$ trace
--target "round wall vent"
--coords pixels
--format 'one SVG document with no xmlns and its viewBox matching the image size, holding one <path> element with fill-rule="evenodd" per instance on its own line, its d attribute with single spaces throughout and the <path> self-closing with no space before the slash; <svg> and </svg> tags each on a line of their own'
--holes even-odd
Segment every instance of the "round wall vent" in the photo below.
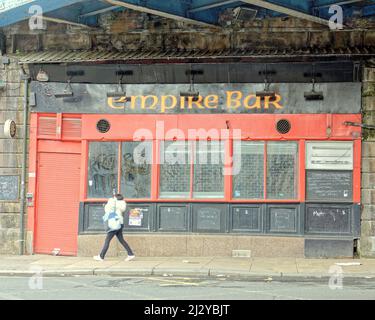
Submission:
<svg viewBox="0 0 375 320">
<path fill-rule="evenodd" d="M 98 131 L 101 133 L 105 133 L 109 131 L 110 129 L 110 124 L 107 120 L 103 119 L 102 119 L 98 121 L 96 126 Z"/>
<path fill-rule="evenodd" d="M 277 122 L 276 128 L 279 133 L 284 134 L 288 133 L 290 131 L 291 127 L 290 121 L 283 119 Z"/>
</svg>

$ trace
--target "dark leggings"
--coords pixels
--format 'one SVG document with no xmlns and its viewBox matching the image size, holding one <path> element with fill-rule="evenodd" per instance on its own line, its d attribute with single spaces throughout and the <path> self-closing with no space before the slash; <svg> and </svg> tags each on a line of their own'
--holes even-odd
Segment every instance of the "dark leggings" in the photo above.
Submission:
<svg viewBox="0 0 375 320">
<path fill-rule="evenodd" d="M 123 237 L 123 227 L 120 227 L 122 228 L 116 231 L 111 231 L 107 233 L 107 234 L 103 248 L 100 254 L 100 256 L 103 260 L 109 247 L 111 241 L 114 236 L 116 236 L 117 237 L 119 241 L 125 249 L 127 251 L 128 255 L 133 255 L 133 253 L 130 247 Z"/>
</svg>

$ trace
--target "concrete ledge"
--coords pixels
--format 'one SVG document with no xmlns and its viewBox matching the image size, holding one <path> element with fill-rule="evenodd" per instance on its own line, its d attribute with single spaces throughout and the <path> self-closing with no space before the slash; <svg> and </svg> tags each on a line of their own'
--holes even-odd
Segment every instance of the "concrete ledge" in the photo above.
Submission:
<svg viewBox="0 0 375 320">
<path fill-rule="evenodd" d="M 127 269 L 129 268 L 123 269 L 116 269 L 110 268 L 112 269 L 97 269 L 93 270 L 93 275 L 98 276 L 149 276 L 153 275 L 153 269 L 151 268 Z"/>
<path fill-rule="evenodd" d="M 136 255 L 142 257 L 171 257 L 175 256 L 186 257 L 214 257 L 232 257 L 234 250 L 242 250 L 251 252 L 251 257 L 281 257 L 304 258 L 304 237 L 276 236 L 271 236 L 265 235 L 261 236 L 222 234 L 209 235 L 181 234 L 171 234 L 151 233 L 149 234 L 124 234 L 126 240 L 132 248 Z M 78 240 L 78 256 L 83 257 L 90 257 L 98 254 L 104 242 L 105 234 L 99 234 L 97 235 L 79 235 Z M 124 251 L 117 239 L 113 239 L 109 250 L 107 256 L 112 257 L 122 256 Z"/>
</svg>

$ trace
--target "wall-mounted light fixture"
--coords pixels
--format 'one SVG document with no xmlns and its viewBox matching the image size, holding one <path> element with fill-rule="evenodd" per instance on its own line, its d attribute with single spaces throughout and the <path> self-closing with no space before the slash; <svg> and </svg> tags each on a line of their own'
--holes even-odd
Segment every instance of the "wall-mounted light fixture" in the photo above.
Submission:
<svg viewBox="0 0 375 320">
<path fill-rule="evenodd" d="M 180 94 L 181 97 L 185 97 L 185 100 L 188 100 L 189 98 L 190 97 L 192 101 L 198 101 L 199 99 L 199 92 L 195 90 L 194 85 L 194 76 L 197 75 L 201 75 L 203 74 L 203 70 L 191 70 L 191 69 L 185 72 L 187 73 L 185 74 L 190 75 L 190 86 L 188 91 L 181 91 Z"/>
<path fill-rule="evenodd" d="M 261 75 L 262 73 L 265 77 L 264 78 L 264 90 L 256 92 L 256 97 L 260 97 L 262 101 L 263 99 L 264 101 L 265 97 L 269 97 L 270 101 L 272 101 L 276 99 L 276 92 L 270 89 L 270 84 L 268 77 L 269 75 L 277 73 L 275 71 L 267 70 L 267 64 L 265 67 L 265 70 L 260 72 Z"/>
<path fill-rule="evenodd" d="M 48 82 L 49 80 L 49 76 L 41 67 L 36 77 L 36 80 L 40 82 Z"/>
<path fill-rule="evenodd" d="M 315 90 L 316 76 L 320 76 L 315 73 L 315 64 L 312 64 L 312 71 L 311 75 L 312 79 L 312 90 L 307 92 L 304 92 L 304 97 L 306 101 L 315 101 L 324 100 L 324 97 L 323 92 Z M 306 74 L 305 75 L 306 77 Z"/>
<path fill-rule="evenodd" d="M 70 83 L 71 81 L 71 79 L 68 79 L 67 82 L 67 84 L 62 93 L 55 93 L 55 95 L 53 95 L 57 98 L 72 97 L 74 94 Z"/>
<path fill-rule="evenodd" d="M 128 101 L 128 97 L 126 95 L 126 90 L 123 89 L 123 85 L 122 80 L 124 76 L 129 76 L 133 75 L 133 71 L 131 70 L 119 70 L 115 72 L 118 78 L 118 85 L 116 88 L 116 90 L 111 92 L 107 92 L 107 97 L 118 98 L 126 97 L 126 101 Z"/>
<path fill-rule="evenodd" d="M 71 97 L 74 95 L 73 90 L 71 86 L 71 79 L 76 76 L 82 76 L 85 74 L 83 70 L 79 70 L 75 71 L 69 71 L 66 73 L 69 78 L 67 80 L 67 84 L 63 92 L 61 93 L 55 93 L 54 97 L 59 98 Z"/>
</svg>

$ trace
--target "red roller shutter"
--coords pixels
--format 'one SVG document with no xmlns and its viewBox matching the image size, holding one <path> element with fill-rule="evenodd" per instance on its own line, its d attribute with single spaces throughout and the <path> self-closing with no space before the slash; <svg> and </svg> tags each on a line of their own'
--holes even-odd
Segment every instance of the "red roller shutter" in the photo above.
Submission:
<svg viewBox="0 0 375 320">
<path fill-rule="evenodd" d="M 38 179 L 37 214 L 34 253 L 50 253 L 56 248 L 60 249 L 60 255 L 77 255 L 77 249 L 78 222 L 79 210 L 79 188 L 80 166 L 80 154 L 56 153 L 39 153 Z"/>
</svg>

